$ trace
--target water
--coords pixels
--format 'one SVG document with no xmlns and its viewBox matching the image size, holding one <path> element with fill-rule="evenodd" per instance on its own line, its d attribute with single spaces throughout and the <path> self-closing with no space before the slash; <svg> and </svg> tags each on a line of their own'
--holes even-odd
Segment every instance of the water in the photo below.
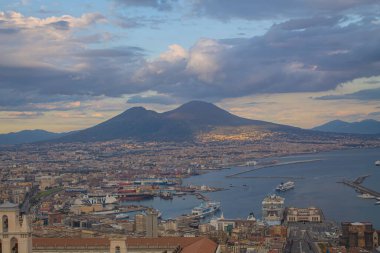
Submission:
<svg viewBox="0 0 380 253">
<path fill-rule="evenodd" d="M 246 218 L 250 212 L 254 212 L 257 218 L 261 218 L 261 202 L 267 194 L 275 193 L 274 188 L 285 179 L 272 178 L 248 178 L 250 176 L 260 177 L 279 176 L 290 176 L 299 177 L 303 179 L 295 179 L 296 189 L 279 194 L 284 197 L 286 206 L 303 207 L 314 206 L 322 208 L 326 219 L 341 221 L 371 221 L 375 227 L 380 228 L 380 206 L 374 205 L 375 200 L 362 199 L 357 197 L 358 193 L 353 189 L 337 182 L 343 179 L 354 179 L 363 175 L 370 174 L 371 176 L 364 181 L 363 185 L 380 192 L 380 167 L 375 167 L 374 162 L 380 159 L 380 149 L 352 149 L 348 150 L 302 155 L 274 159 L 280 162 L 321 159 L 314 162 L 285 165 L 254 171 L 240 175 L 245 178 L 226 178 L 227 175 L 249 169 L 254 167 L 241 167 L 211 172 L 206 174 L 185 179 L 183 184 L 205 185 L 224 188 L 228 190 L 204 194 L 212 200 L 221 201 L 224 216 L 228 218 Z M 192 196 L 186 196 L 184 201 L 183 197 L 175 198 L 171 201 L 158 198 L 132 203 L 146 205 L 159 209 L 163 214 L 163 218 L 172 218 L 185 213 L 190 213 L 192 208 L 200 204 L 200 200 Z"/>
</svg>

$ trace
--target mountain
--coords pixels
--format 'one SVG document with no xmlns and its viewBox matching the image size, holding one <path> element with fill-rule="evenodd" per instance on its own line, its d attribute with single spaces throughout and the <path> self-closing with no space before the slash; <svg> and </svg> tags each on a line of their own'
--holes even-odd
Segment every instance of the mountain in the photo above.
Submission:
<svg viewBox="0 0 380 253">
<path fill-rule="evenodd" d="M 370 120 L 365 120 L 358 122 L 353 122 L 351 123 L 339 120 L 334 120 L 320 126 L 313 128 L 313 130 L 328 132 L 342 133 L 361 134 L 380 134 L 380 123 L 379 121 L 368 119 Z"/>
<path fill-rule="evenodd" d="M 43 130 L 38 130 L 25 130 L 18 132 L 14 132 L 6 134 L 0 134 L 0 145 L 10 145 L 28 143 L 50 140 L 56 138 L 63 136 L 64 134 L 60 133 L 56 133 L 50 132 Z"/>
<path fill-rule="evenodd" d="M 55 140 L 60 142 L 93 141 L 102 141 L 116 139 L 124 139 L 129 138 L 139 140 L 164 141 L 179 141 L 192 140 L 198 132 L 208 131 L 216 127 L 257 126 L 266 128 L 279 129 L 286 131 L 292 131 L 299 128 L 290 127 L 267 122 L 242 118 L 232 114 L 210 103 L 199 101 L 192 101 L 181 106 L 173 110 L 162 113 L 158 113 L 141 107 L 134 107 L 104 122 L 92 127 L 68 135 Z"/>
</svg>

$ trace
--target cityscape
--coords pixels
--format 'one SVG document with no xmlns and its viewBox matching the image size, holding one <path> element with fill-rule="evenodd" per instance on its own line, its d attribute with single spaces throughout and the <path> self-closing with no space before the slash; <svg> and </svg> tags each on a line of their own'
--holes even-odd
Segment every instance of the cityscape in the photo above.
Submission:
<svg viewBox="0 0 380 253">
<path fill-rule="evenodd" d="M 0 232 L 0 253 L 343 253 L 380 253 L 380 57 L 380 3 L 372 0 L 327 2 L 323 0 L 308 1 L 218 0 L 123 0 L 76 1 L 19 0 L 0 2 Z"/>
</svg>

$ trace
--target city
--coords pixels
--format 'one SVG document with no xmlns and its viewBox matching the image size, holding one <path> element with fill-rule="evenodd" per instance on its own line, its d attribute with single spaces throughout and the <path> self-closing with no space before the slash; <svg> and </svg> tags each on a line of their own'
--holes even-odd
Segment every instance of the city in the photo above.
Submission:
<svg viewBox="0 0 380 253">
<path fill-rule="evenodd" d="M 103 250 L 113 244 L 114 238 L 125 238 L 128 252 L 134 252 L 138 238 L 143 238 L 147 248 L 155 247 L 164 242 L 150 241 L 146 238 L 160 238 L 164 241 L 173 238 L 208 238 L 207 244 L 213 245 L 216 252 L 327 252 L 370 252 L 378 247 L 378 230 L 369 222 L 337 222 L 326 218 L 322 209 L 312 206 L 287 206 L 285 197 L 280 197 L 281 192 L 294 191 L 294 184 L 279 186 L 276 193 L 270 193 L 262 200 L 260 213 L 248 213 L 246 218 L 224 217 L 223 206 L 209 197 L 209 193 L 229 191 L 229 188 L 187 184 L 182 180 L 218 171 L 224 171 L 233 166 L 237 166 L 239 173 L 229 172 L 228 178 L 238 177 L 248 173 L 286 165 L 295 166 L 299 163 L 311 163 L 316 160 L 305 160 L 283 163 L 276 160 L 267 161 L 268 158 L 307 152 L 316 153 L 307 145 L 298 144 L 296 150 L 285 144 L 264 152 L 258 152 L 268 143 L 239 145 L 241 141 L 220 140 L 217 146 L 214 141 L 208 146 L 191 143 L 180 145 L 176 143 L 148 143 L 118 140 L 107 142 L 58 144 L 54 143 L 28 144 L 16 148 L 12 146 L 2 148 L 0 211 L 4 213 L 15 212 L 28 223 L 28 233 L 33 237 L 31 246 L 34 252 L 46 252 L 58 246 L 63 248 L 72 247 L 78 250 L 82 247 L 90 247 L 95 242 L 94 250 Z M 176 217 L 169 217 L 160 210 L 146 204 L 145 200 L 158 199 L 168 202 L 183 200 L 193 198 L 204 204 Z M 176 247 L 182 245 L 175 240 L 166 250 L 174 253 Z M 77 245 L 75 241 L 81 238 L 88 240 L 89 245 Z M 324 150 L 324 145 L 319 146 L 313 145 L 314 149 L 320 148 L 320 151 L 330 151 L 331 146 Z M 376 147 L 377 143 L 370 141 L 362 147 Z M 2 223 L 4 228 L 10 221 L 5 221 L 3 216 Z M 96 244 L 96 238 L 101 238 L 104 243 Z M 59 237 L 73 240 L 55 241 Z M 345 138 L 344 143 L 355 141 Z M 59 244 L 52 246 L 50 239 Z M 145 252 L 154 252 L 144 248 Z"/>
<path fill-rule="evenodd" d="M 88 0 L 74 1 L 52 0 L 1 0 L 0 9 L 0 253 L 380 253 L 380 2 L 376 0 L 232 0 Z"/>
</svg>

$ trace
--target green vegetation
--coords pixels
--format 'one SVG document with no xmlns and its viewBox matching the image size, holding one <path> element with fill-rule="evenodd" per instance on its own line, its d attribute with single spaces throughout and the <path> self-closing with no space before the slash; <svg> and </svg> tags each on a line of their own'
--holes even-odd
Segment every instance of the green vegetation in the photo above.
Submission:
<svg viewBox="0 0 380 253">
<path fill-rule="evenodd" d="M 58 188 L 53 188 L 43 191 L 38 192 L 34 197 L 33 195 L 32 202 L 33 203 L 35 203 L 39 201 L 43 198 L 61 191 L 62 190 L 64 189 L 61 187 L 56 187 Z"/>
</svg>

